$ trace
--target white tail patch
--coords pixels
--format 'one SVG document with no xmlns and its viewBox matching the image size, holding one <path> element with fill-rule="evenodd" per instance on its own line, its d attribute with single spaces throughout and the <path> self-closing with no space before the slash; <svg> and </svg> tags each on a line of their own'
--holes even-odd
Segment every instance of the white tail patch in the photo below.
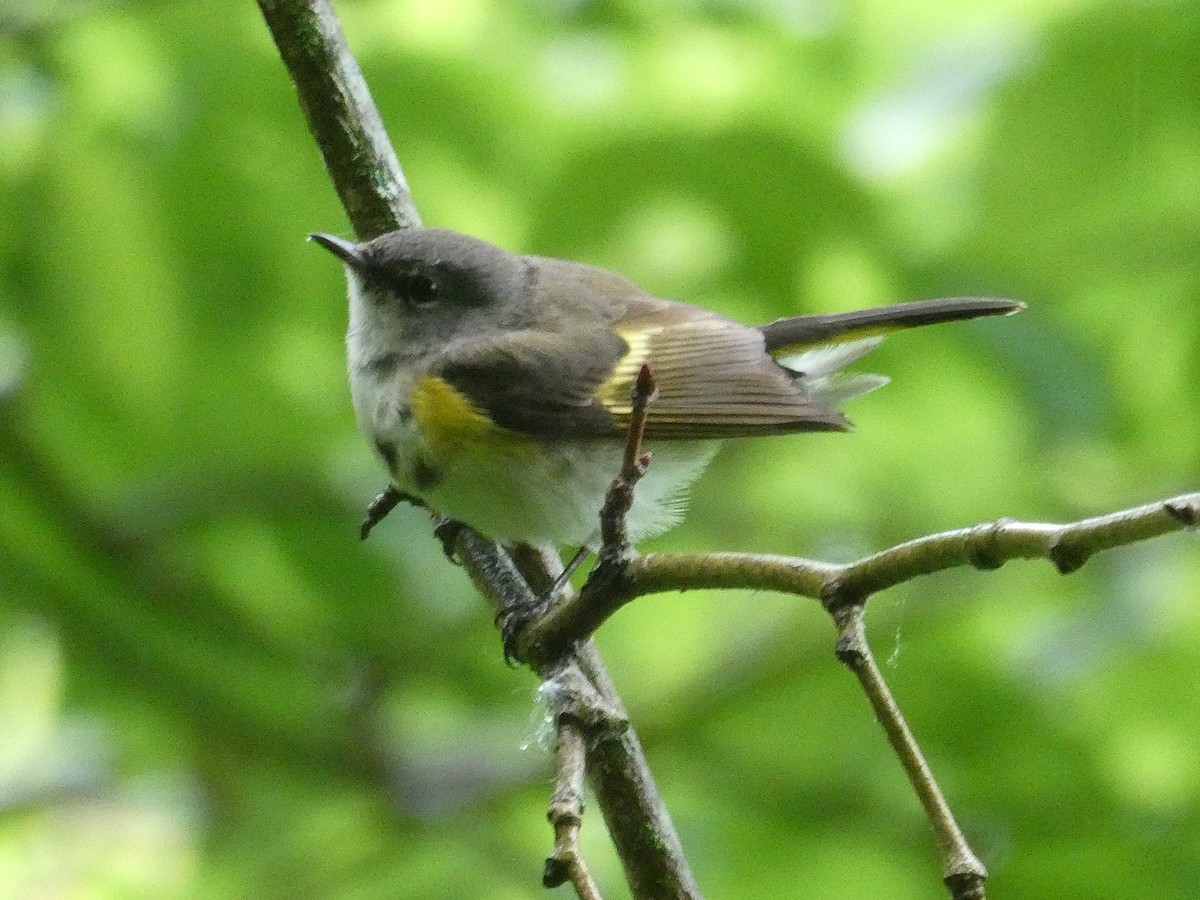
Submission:
<svg viewBox="0 0 1200 900">
<path fill-rule="evenodd" d="M 883 339 L 880 335 L 857 340 L 819 345 L 805 350 L 799 353 L 775 358 L 778 363 L 789 370 L 804 375 L 808 378 L 816 379 L 837 372 L 871 352 L 882 343 Z"/>
<path fill-rule="evenodd" d="M 834 374 L 816 379 L 804 379 L 801 383 L 811 397 L 829 405 L 836 406 L 875 390 L 889 383 L 890 379 L 886 376 L 868 373 L 856 374 Z"/>
<path fill-rule="evenodd" d="M 885 376 L 873 374 L 842 374 L 841 370 L 865 356 L 882 343 L 883 336 L 873 336 L 857 340 L 819 345 L 798 353 L 776 359 L 780 365 L 802 376 L 799 383 L 811 397 L 831 405 L 838 405 L 886 385 L 890 380 Z"/>
</svg>

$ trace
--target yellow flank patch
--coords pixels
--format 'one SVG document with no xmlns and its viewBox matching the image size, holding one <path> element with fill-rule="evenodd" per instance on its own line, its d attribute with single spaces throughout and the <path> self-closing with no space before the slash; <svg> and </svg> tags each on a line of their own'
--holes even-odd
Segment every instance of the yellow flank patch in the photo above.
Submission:
<svg viewBox="0 0 1200 900">
<path fill-rule="evenodd" d="M 651 340 L 662 328 L 653 328 L 634 331 L 617 329 L 618 333 L 630 349 L 617 363 L 608 379 L 598 388 L 597 395 L 607 410 L 614 415 L 631 415 L 631 401 L 633 385 L 644 362 L 648 359 Z"/>
<path fill-rule="evenodd" d="M 464 395 L 442 378 L 428 375 L 415 385 L 412 402 L 414 421 L 436 464 L 443 465 L 462 452 L 482 449 L 495 453 L 519 453 L 533 450 L 534 443 L 532 439 L 495 424 Z"/>
</svg>

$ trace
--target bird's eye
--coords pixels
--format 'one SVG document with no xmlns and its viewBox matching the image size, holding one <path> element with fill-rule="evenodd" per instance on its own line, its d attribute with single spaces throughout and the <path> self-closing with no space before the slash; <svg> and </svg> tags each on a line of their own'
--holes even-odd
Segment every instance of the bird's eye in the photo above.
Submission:
<svg viewBox="0 0 1200 900">
<path fill-rule="evenodd" d="M 435 280 L 427 274 L 420 272 L 403 273 L 395 279 L 394 286 L 396 292 L 405 303 L 414 308 L 428 308 L 437 303 L 439 291 L 438 286 Z"/>
</svg>

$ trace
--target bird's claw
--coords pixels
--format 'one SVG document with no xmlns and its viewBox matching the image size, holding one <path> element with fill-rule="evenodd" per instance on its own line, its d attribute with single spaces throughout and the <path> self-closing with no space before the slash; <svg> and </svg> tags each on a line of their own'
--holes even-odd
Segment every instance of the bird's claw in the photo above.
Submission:
<svg viewBox="0 0 1200 900">
<path fill-rule="evenodd" d="M 535 602 L 529 605 L 515 604 L 502 609 L 495 615 L 495 624 L 501 634 L 505 663 L 513 667 L 519 662 L 525 661 L 520 652 L 520 641 L 526 629 L 544 615 L 551 605 L 553 594 L 547 593 L 536 598 Z"/>
<path fill-rule="evenodd" d="M 407 502 L 416 506 L 425 506 L 424 502 L 418 497 L 401 491 L 393 485 L 389 484 L 381 493 L 376 496 L 368 506 L 365 518 L 360 525 L 359 534 L 361 540 L 366 540 L 372 530 L 402 502 Z"/>
<path fill-rule="evenodd" d="M 444 555 L 450 562 L 456 562 L 455 555 L 455 545 L 460 534 L 465 526 L 459 521 L 445 517 L 438 519 L 434 527 L 434 535 L 440 541 Z"/>
</svg>

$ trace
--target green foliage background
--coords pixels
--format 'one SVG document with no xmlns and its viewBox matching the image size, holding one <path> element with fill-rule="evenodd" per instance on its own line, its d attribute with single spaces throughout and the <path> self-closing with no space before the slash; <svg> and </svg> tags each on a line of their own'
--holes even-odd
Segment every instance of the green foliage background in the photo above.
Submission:
<svg viewBox="0 0 1200 900">
<path fill-rule="evenodd" d="M 303 233 L 347 228 L 274 49 L 251 0 L 120 3 L 6 0 L 0 17 L 0 897 L 533 897 L 550 836 L 542 816 L 549 789 L 530 675 L 505 668 L 489 614 L 437 548 L 423 514 L 401 510 L 363 546 L 354 537 L 363 505 L 384 482 L 353 426 L 344 382 L 342 275 Z M 761 440 L 727 448 L 695 492 L 691 517 L 657 549 L 751 549 L 844 560 L 922 533 L 998 518 L 1071 520 L 1198 488 L 1200 428 L 1195 385 L 1200 332 L 1200 8 L 1195 3 L 817 0 L 540 0 L 347 0 L 338 6 L 426 218 L 520 249 L 610 265 L 667 297 L 691 300 L 748 320 L 947 294 L 992 292 L 1027 300 L 1023 316 L 894 337 L 869 363 L 896 382 L 852 406 L 855 434 Z M 1200 878 L 1200 550 L 1193 534 L 1109 553 L 1065 580 L 1044 563 L 939 575 L 876 598 L 868 622 L 889 676 L 1000 897 L 1194 897 Z M 833 661 L 831 626 L 814 603 L 769 595 L 696 593 L 639 600 L 599 636 L 703 886 L 712 897 L 926 898 L 940 891 L 928 827 L 853 682 Z M 625 892 L 597 815 L 585 823 L 585 846 L 609 894 Z"/>
</svg>

